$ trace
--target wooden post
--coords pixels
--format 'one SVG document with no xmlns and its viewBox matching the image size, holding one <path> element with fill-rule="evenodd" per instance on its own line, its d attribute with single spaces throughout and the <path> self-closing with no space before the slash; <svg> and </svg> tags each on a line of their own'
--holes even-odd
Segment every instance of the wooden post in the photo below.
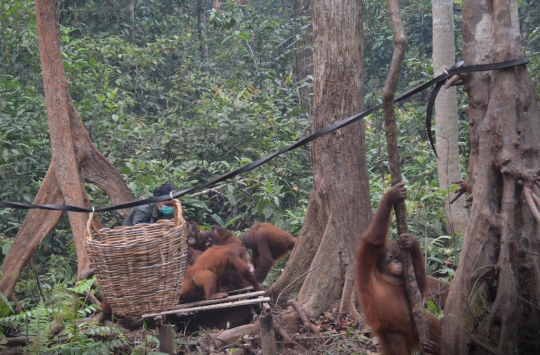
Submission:
<svg viewBox="0 0 540 355">
<path fill-rule="evenodd" d="M 174 346 L 173 344 L 174 332 L 173 328 L 171 324 L 163 324 L 163 317 L 155 317 L 158 325 L 158 339 L 160 343 L 159 347 L 159 351 L 167 354 L 174 355 Z"/>
<path fill-rule="evenodd" d="M 389 164 L 392 185 L 401 182 L 401 173 L 397 140 L 397 133 L 394 102 L 394 93 L 403 59 L 407 42 L 401 18 L 398 0 L 389 0 L 388 5 L 394 37 L 394 49 L 388 74 L 383 91 L 383 107 Z M 424 312 L 423 300 L 417 284 L 412 259 L 410 252 L 402 250 L 400 255 L 404 268 L 404 276 L 410 305 L 414 321 L 418 331 L 420 344 L 429 339 L 429 328 Z M 396 215 L 398 234 L 408 233 L 408 229 L 406 219 L 405 201 L 401 201 L 394 205 Z M 420 347 L 420 355 L 424 354 L 423 349 Z"/>
<path fill-rule="evenodd" d="M 262 351 L 264 355 L 277 355 L 275 336 L 272 313 L 271 312 L 271 308 L 268 303 L 263 303 L 263 310 L 261 315 L 259 318 L 260 329 L 261 339 L 261 345 Z"/>
</svg>

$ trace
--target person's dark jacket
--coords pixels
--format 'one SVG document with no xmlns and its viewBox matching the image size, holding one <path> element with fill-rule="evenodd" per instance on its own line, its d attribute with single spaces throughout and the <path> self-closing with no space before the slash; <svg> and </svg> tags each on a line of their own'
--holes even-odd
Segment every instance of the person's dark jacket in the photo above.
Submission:
<svg viewBox="0 0 540 355">
<path fill-rule="evenodd" d="M 154 223 L 158 220 L 167 219 L 172 219 L 174 215 L 165 215 L 157 211 L 155 207 L 155 202 L 150 204 L 133 207 L 132 209 L 124 221 L 122 225 L 125 226 L 133 226 L 137 224 L 144 223 Z"/>
</svg>

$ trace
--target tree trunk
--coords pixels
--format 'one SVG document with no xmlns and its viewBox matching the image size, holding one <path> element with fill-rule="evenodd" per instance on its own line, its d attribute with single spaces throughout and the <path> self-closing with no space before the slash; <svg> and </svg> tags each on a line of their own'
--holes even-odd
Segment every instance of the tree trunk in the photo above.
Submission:
<svg viewBox="0 0 540 355">
<path fill-rule="evenodd" d="M 364 122 L 360 121 L 314 141 L 312 147 L 312 157 L 314 180 L 314 190 L 310 199 L 307 215 L 290 263 L 299 268 L 298 273 L 307 273 L 297 298 L 310 318 L 334 307 L 339 307 L 344 313 L 354 309 L 355 294 L 353 276 L 355 254 L 359 246 L 360 233 L 367 228 L 372 216 L 364 139 Z M 313 130 L 317 130 L 363 110 L 362 1 L 336 0 L 327 1 L 317 0 L 312 2 L 314 41 L 314 115 Z M 294 256 L 305 253 L 309 255 L 307 262 L 300 266 Z"/>
<path fill-rule="evenodd" d="M 129 42 L 133 44 L 135 43 L 135 32 L 136 34 L 135 25 L 135 7 L 134 0 L 126 0 L 125 5 L 127 21 L 129 26 L 128 28 L 129 34 Z"/>
<path fill-rule="evenodd" d="M 113 203 L 119 203 L 132 200 L 132 196 L 121 176 L 112 165 L 93 145 L 72 102 L 69 92 L 66 78 L 62 63 L 56 25 L 55 0 L 36 0 L 36 13 L 39 45 L 52 151 L 51 163 L 44 180 L 34 201 L 35 204 L 64 204 L 80 206 L 90 206 L 83 182 L 95 184 L 106 192 Z M 46 235 L 55 227 L 61 217 L 61 212 L 34 209 L 29 211 L 2 265 L 3 278 L 0 282 L 0 289 L 7 297 L 12 294 L 20 272 Z M 84 246 L 84 235 L 88 214 L 82 213 L 68 212 L 70 222 L 77 252 L 78 266 L 78 276 L 82 275 L 89 268 L 90 262 Z"/>
<path fill-rule="evenodd" d="M 468 112 L 470 128 L 471 155 L 466 186 L 473 201 L 468 229 L 455 278 L 451 284 L 445 309 L 442 346 L 443 354 L 536 354 L 540 345 L 538 333 L 540 326 L 540 258 L 540 225 L 538 175 L 540 168 L 540 106 L 538 96 L 525 66 L 510 69 L 464 75 L 465 89 L 469 96 Z M 463 49 L 465 65 L 489 63 L 515 59 L 523 56 L 516 0 L 469 0 L 463 2 Z"/>
<path fill-rule="evenodd" d="M 312 51 L 313 38 L 311 22 L 311 0 L 295 0 L 294 11 L 294 16 L 297 22 L 295 33 L 296 37 L 301 39 L 296 42 L 293 54 L 293 69 L 296 82 L 298 86 L 300 103 L 301 106 L 311 117 L 313 108 L 313 88 L 311 76 L 313 75 L 313 49 Z"/>
<path fill-rule="evenodd" d="M 325 226 L 321 226 L 317 219 L 319 214 L 314 190 L 312 192 L 308 204 L 307 213 L 298 238 L 297 245 L 292 251 L 282 274 L 268 291 L 275 303 L 285 306 L 289 298 L 296 297 L 300 289 L 307 274 L 314 271 L 305 266 L 310 265 L 319 247 L 324 231 Z"/>
<path fill-rule="evenodd" d="M 458 134 L 457 98 L 455 86 L 444 90 L 440 91 L 435 102 L 436 147 L 438 156 L 438 175 L 440 188 L 448 191 L 453 184 L 462 180 L 459 156 Z M 433 65 L 435 74 L 439 75 L 446 69 L 450 68 L 455 62 L 453 0 L 433 0 L 432 4 L 433 24 Z M 468 213 L 465 207 L 465 195 L 463 195 L 451 205 L 449 200 L 453 197 L 449 194 L 444 203 L 444 209 L 446 217 L 446 230 L 454 236 L 458 233 L 464 235 L 467 227 L 468 219 Z"/>
<path fill-rule="evenodd" d="M 407 43 L 399 6 L 399 0 L 388 0 L 387 6 L 390 16 L 394 40 L 394 48 L 383 92 L 383 104 L 385 131 L 388 154 L 388 161 L 391 178 L 392 186 L 402 182 L 400 162 L 398 148 L 396 120 L 395 115 L 394 94 L 403 60 Z M 418 286 L 411 254 L 409 250 L 400 250 L 400 260 L 403 265 L 403 277 L 414 323 L 418 332 L 420 344 L 429 339 L 429 330 L 427 320 L 425 316 L 423 299 Z M 406 210 L 405 201 L 402 200 L 394 204 L 398 235 L 408 233 L 408 227 L 406 217 Z M 424 355 L 422 348 L 418 354 Z"/>
<path fill-rule="evenodd" d="M 208 61 L 209 55 L 208 51 L 206 30 L 207 28 L 207 22 L 204 5 L 204 0 L 197 0 L 197 15 L 198 33 L 200 45 L 201 59 L 202 66 L 201 69 L 202 72 L 208 72 Z"/>
</svg>

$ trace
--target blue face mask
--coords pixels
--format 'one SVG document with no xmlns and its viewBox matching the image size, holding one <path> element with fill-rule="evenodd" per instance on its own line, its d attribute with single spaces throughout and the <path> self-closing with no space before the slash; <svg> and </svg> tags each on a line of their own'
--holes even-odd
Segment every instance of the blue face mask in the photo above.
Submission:
<svg viewBox="0 0 540 355">
<path fill-rule="evenodd" d="M 174 208 L 169 206 L 162 206 L 160 209 L 161 212 L 165 215 L 173 215 L 174 213 Z"/>
</svg>

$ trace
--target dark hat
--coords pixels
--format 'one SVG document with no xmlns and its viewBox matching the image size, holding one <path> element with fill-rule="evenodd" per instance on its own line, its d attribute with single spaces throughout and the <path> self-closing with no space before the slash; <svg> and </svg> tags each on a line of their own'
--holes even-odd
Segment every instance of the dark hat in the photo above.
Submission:
<svg viewBox="0 0 540 355">
<path fill-rule="evenodd" d="M 169 194 L 170 192 L 175 190 L 176 189 L 175 185 L 174 185 L 170 183 L 166 183 L 162 185 L 154 190 L 153 193 L 154 196 L 160 196 Z"/>
</svg>

